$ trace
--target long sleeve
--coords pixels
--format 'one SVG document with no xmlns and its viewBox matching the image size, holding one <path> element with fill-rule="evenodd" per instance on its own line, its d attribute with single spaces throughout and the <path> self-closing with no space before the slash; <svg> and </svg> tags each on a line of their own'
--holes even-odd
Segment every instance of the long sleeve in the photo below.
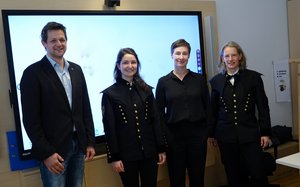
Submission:
<svg viewBox="0 0 300 187">
<path fill-rule="evenodd" d="M 165 96 L 165 92 L 163 88 L 163 84 L 162 81 L 163 83 L 162 79 L 159 79 L 158 83 L 156 87 L 156 99 L 158 108 L 163 116 L 165 116 L 165 109 L 166 103 Z"/>
<path fill-rule="evenodd" d="M 107 143 L 106 147 L 107 151 L 107 158 L 109 163 L 115 161 L 117 161 L 121 159 L 120 157 L 119 148 L 117 137 L 116 124 L 116 117 L 110 100 L 107 94 L 104 93 L 102 99 L 102 108 L 103 122 L 105 134 L 106 141 Z"/>
<path fill-rule="evenodd" d="M 151 114 L 152 114 L 154 130 L 156 138 L 157 148 L 159 153 L 162 153 L 166 151 L 166 147 L 165 130 L 165 126 L 162 115 L 161 115 L 159 110 L 155 99 L 153 94 L 151 94 L 151 105 L 152 110 Z"/>
<path fill-rule="evenodd" d="M 82 76 L 82 86 L 83 98 L 82 102 L 83 108 L 83 122 L 85 127 L 86 133 L 87 142 L 87 146 L 93 146 L 94 148 L 95 142 L 95 134 L 93 118 L 90 103 L 89 96 L 86 82 L 83 73 L 80 67 L 80 71 Z"/>
<path fill-rule="evenodd" d="M 258 112 L 258 122 L 260 127 L 260 131 L 262 136 L 270 136 L 271 132 L 271 124 L 270 115 L 270 111 L 268 103 L 268 99 L 265 92 L 263 82 L 260 76 L 259 76 L 257 81 L 256 96 L 256 104 Z"/>
<path fill-rule="evenodd" d="M 215 132 L 217 123 L 218 115 L 218 106 L 219 100 L 218 102 L 219 95 L 217 91 L 213 89 L 211 91 L 210 97 L 210 101 L 208 124 L 208 136 L 212 138 L 216 137 L 215 136 Z"/>
<path fill-rule="evenodd" d="M 24 72 L 21 81 L 20 85 L 21 95 L 22 107 L 23 117 L 23 121 L 25 129 L 34 147 L 39 150 L 39 154 L 37 159 L 43 160 L 49 156 L 56 152 L 55 146 L 54 148 L 47 139 L 44 131 L 42 127 L 43 126 L 41 116 L 41 93 L 39 87 L 40 83 L 36 74 L 31 68 L 27 68 Z"/>
</svg>

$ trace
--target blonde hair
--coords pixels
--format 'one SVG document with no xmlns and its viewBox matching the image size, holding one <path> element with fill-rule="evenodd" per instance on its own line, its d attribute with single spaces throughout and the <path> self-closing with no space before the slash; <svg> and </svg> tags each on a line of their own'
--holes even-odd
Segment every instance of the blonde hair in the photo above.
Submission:
<svg viewBox="0 0 300 187">
<path fill-rule="evenodd" d="M 218 66 L 219 72 L 223 72 L 222 73 L 226 72 L 226 66 L 223 60 L 224 54 L 224 52 L 225 48 L 230 47 L 232 47 L 236 49 L 238 53 L 238 55 L 241 55 L 241 58 L 239 62 L 240 62 L 239 67 L 240 70 L 243 70 L 247 68 L 246 59 L 245 53 L 244 52 L 238 43 L 237 43 L 233 41 L 229 41 L 224 45 L 220 51 L 218 63 Z"/>
</svg>

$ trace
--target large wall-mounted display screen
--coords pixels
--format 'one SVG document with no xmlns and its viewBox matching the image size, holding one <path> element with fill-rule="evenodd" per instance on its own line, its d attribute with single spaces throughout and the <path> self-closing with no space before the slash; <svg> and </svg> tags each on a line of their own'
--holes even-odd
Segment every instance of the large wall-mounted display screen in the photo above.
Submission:
<svg viewBox="0 0 300 187">
<path fill-rule="evenodd" d="M 170 49 L 171 43 L 176 40 L 182 38 L 189 42 L 192 48 L 188 68 L 193 71 L 204 74 L 204 58 L 202 24 L 202 19 L 201 12 L 169 11 L 111 11 L 107 12 L 103 11 L 65 11 L 61 10 L 57 11 L 41 10 L 2 10 L 2 14 L 11 87 L 10 93 L 12 106 L 14 110 L 15 121 L 21 155 L 21 158 L 30 157 L 31 143 L 23 127 L 19 85 L 23 70 L 29 65 L 41 59 L 46 53 L 41 43 L 40 33 L 42 29 L 47 22 L 53 21 L 61 23 L 67 28 L 68 46 L 65 58 L 80 65 L 84 72 L 88 87 L 95 127 L 97 144 L 104 141 L 101 110 L 101 96 L 100 92 L 110 85 L 114 83 L 113 72 L 117 54 L 120 48 L 129 47 L 133 48 L 137 53 L 141 62 L 141 75 L 149 85 L 155 87 L 159 78 L 168 73 L 173 69 L 173 62 L 171 58 Z"/>
</svg>

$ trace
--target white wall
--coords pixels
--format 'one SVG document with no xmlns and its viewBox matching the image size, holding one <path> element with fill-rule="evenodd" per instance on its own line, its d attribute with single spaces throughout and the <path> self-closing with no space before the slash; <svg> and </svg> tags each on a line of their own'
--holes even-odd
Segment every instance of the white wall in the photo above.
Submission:
<svg viewBox="0 0 300 187">
<path fill-rule="evenodd" d="M 272 125 L 283 125 L 292 126 L 292 118 L 291 103 L 280 103 L 276 102 L 273 73 L 273 68 L 272 61 L 280 60 L 289 58 L 288 30 L 287 19 L 287 4 L 286 0 L 216 0 L 217 18 L 218 24 L 218 36 L 219 48 L 228 41 L 232 40 L 238 42 L 244 50 L 248 59 L 247 62 L 248 68 L 255 70 L 263 74 L 263 79 L 265 87 L 266 93 L 269 99 L 269 103 L 271 114 Z"/>
</svg>

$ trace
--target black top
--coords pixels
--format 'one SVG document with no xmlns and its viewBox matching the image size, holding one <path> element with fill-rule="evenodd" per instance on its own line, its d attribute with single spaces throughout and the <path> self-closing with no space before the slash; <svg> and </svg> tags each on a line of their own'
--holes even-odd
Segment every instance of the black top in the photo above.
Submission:
<svg viewBox="0 0 300 187">
<path fill-rule="evenodd" d="M 135 82 L 131 84 L 123 79 L 119 79 L 116 83 L 103 91 L 102 104 L 103 121 L 105 134 L 107 145 L 108 162 L 119 161 L 117 160 L 130 161 L 135 161 L 154 156 L 165 151 L 163 138 L 161 121 L 150 85 L 146 90 L 142 88 Z"/>
<path fill-rule="evenodd" d="M 204 122 L 206 125 L 207 117 L 207 111 L 209 99 L 209 94 L 207 84 L 205 79 L 202 74 L 198 74 L 189 70 L 188 74 L 184 78 L 182 81 L 171 72 L 165 76 L 161 77 L 158 82 L 156 90 L 156 97 L 158 105 L 165 117 L 166 123 L 169 126 L 173 124 L 177 124 L 183 122 Z"/>
<path fill-rule="evenodd" d="M 270 117 L 270 112 L 268 104 L 268 99 L 265 93 L 262 79 L 260 73 L 250 70 L 240 70 L 237 76 L 235 76 L 234 85 L 231 84 L 224 73 L 221 73 L 212 78 L 210 82 L 212 87 L 211 98 L 212 120 L 210 124 L 210 137 L 214 137 L 221 141 L 228 142 L 235 142 L 244 143 L 252 141 L 256 141 L 262 136 L 269 136 L 271 128 Z"/>
</svg>

